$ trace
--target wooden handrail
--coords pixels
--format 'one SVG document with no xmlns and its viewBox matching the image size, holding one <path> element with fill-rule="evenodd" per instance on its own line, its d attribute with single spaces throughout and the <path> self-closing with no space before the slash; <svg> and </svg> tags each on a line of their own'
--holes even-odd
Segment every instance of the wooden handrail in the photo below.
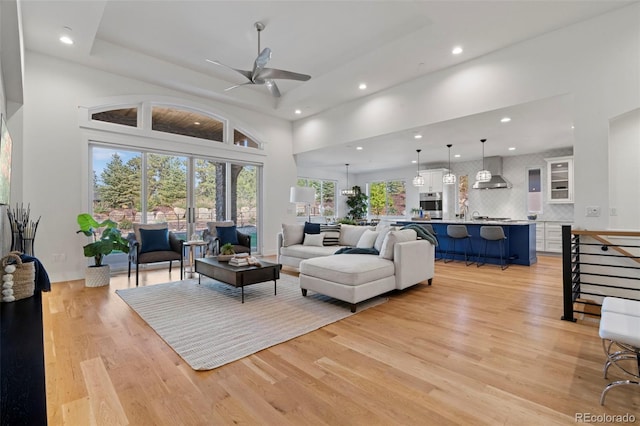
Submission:
<svg viewBox="0 0 640 426">
<path fill-rule="evenodd" d="M 571 233 L 575 235 L 583 235 L 588 236 L 611 248 L 621 254 L 625 256 L 638 263 L 640 263 L 640 258 L 602 237 L 601 235 L 613 236 L 632 237 L 640 237 L 640 232 L 630 231 L 599 231 L 577 230 L 572 230 Z"/>
<path fill-rule="evenodd" d="M 575 235 L 586 235 L 591 236 L 596 235 L 619 236 L 640 237 L 640 231 L 609 231 L 605 230 L 599 231 L 581 230 L 577 230 L 571 229 L 571 233 Z"/>
</svg>

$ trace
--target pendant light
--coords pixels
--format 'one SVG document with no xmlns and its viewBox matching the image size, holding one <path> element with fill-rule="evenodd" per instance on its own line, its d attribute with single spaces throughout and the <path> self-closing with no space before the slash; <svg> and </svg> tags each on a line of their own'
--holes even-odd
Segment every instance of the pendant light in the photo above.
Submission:
<svg viewBox="0 0 640 426">
<path fill-rule="evenodd" d="M 455 174 L 452 173 L 451 168 L 451 162 L 450 158 L 452 144 L 447 144 L 447 146 L 449 150 L 449 164 L 448 168 L 449 172 L 443 176 L 443 184 L 455 184 L 456 182 L 456 178 Z"/>
<path fill-rule="evenodd" d="M 347 164 L 349 163 L 345 164 L 346 168 L 346 174 L 347 184 L 346 188 L 341 190 L 341 195 L 346 196 L 351 196 L 355 195 L 355 192 L 353 188 L 349 187 L 349 164 Z"/>
<path fill-rule="evenodd" d="M 476 177 L 476 181 L 481 182 L 487 182 L 491 180 L 492 176 L 492 175 L 490 171 L 485 169 L 484 158 L 484 144 L 486 141 L 486 139 L 481 139 L 482 147 L 482 159 L 483 163 L 481 171 L 477 172 Z"/>
<path fill-rule="evenodd" d="M 418 154 L 417 169 L 417 173 L 416 175 L 413 179 L 413 186 L 417 187 L 421 187 L 424 186 L 424 177 L 420 175 L 419 171 L 420 169 L 420 161 L 419 157 L 421 150 L 422 149 L 417 149 L 416 151 Z"/>
</svg>

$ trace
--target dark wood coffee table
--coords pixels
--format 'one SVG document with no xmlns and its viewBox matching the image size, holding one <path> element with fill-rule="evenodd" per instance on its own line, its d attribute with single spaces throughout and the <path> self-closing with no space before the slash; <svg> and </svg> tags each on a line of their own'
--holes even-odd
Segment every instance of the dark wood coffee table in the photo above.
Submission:
<svg viewBox="0 0 640 426">
<path fill-rule="evenodd" d="M 232 266 L 227 262 L 219 262 L 215 257 L 195 259 L 195 272 L 199 274 L 199 284 L 200 282 L 200 276 L 204 275 L 211 278 L 232 286 L 241 288 L 242 300 L 244 304 L 244 287 L 250 285 L 264 282 L 274 280 L 274 295 L 277 294 L 276 284 L 279 277 L 281 266 L 280 264 L 260 260 L 261 266 Z"/>
</svg>

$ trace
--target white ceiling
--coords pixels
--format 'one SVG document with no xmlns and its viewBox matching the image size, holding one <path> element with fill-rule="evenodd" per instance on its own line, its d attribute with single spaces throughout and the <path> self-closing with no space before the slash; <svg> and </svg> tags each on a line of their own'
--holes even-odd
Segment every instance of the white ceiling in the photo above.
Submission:
<svg viewBox="0 0 640 426">
<path fill-rule="evenodd" d="M 514 44 L 632 3 L 628 1 L 322 1 L 159 1 L 95 0 L 89 1 L 21 0 L 25 48 L 216 100 L 233 104 L 289 120 L 310 116 L 326 109 Z M 447 158 L 446 143 L 452 143 L 455 154 L 459 142 L 487 137 L 486 155 L 509 155 L 508 146 L 516 146 L 515 155 L 536 151 L 535 144 L 570 146 L 572 142 L 568 97 L 561 97 L 416 129 L 363 142 L 368 160 L 359 171 L 405 166 L 408 158 L 400 158 L 390 165 L 388 153 L 415 131 L 423 132 L 424 161 L 441 161 Z M 235 68 L 251 69 L 257 53 L 256 20 L 267 25 L 261 36 L 262 47 L 271 47 L 273 54 L 268 66 L 312 75 L 308 82 L 277 80 L 283 96 L 276 101 L 263 86 L 242 87 L 227 92 L 224 88 L 243 82 L 243 77 L 225 68 L 208 63 L 206 59 L 217 60 Z M 76 43 L 69 47 L 57 41 L 66 26 Z M 480 157 L 480 142 L 476 147 L 460 154 L 468 160 Z M 335 164 L 335 154 L 332 159 L 318 151 L 313 157 L 332 161 L 322 164 Z M 461 45 L 465 51 L 456 57 L 450 53 L 453 45 Z M 299 165 L 312 165 L 312 156 L 298 157 Z M 514 118 L 507 126 L 494 120 L 504 115 Z M 358 89 L 359 82 L 366 82 L 368 88 L 363 91 Z M 293 114 L 296 108 L 303 110 L 301 115 Z"/>
</svg>

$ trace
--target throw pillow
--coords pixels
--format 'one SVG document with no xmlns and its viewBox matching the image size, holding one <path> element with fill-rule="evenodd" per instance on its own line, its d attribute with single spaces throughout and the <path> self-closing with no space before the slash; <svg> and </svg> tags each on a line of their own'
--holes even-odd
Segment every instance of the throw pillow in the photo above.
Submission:
<svg viewBox="0 0 640 426">
<path fill-rule="evenodd" d="M 303 243 L 304 246 L 323 246 L 323 243 L 324 235 L 321 233 L 317 234 L 305 234 L 304 240 Z"/>
<path fill-rule="evenodd" d="M 283 246 L 286 247 L 297 244 L 302 244 L 304 237 L 304 224 L 282 224 L 283 242 Z"/>
<path fill-rule="evenodd" d="M 219 221 L 207 222 L 207 226 L 209 234 L 212 238 L 218 237 L 217 236 L 217 227 L 228 227 L 233 226 L 236 224 L 234 222 L 229 220 L 230 221 Z"/>
<path fill-rule="evenodd" d="M 143 229 L 167 229 L 169 224 L 165 223 L 157 223 L 147 224 L 137 223 L 133 223 L 133 228 L 135 236 L 135 238 L 138 243 L 141 243 L 141 237 L 140 230 Z"/>
<path fill-rule="evenodd" d="M 339 245 L 355 247 L 357 244 L 364 231 L 371 228 L 365 226 L 361 226 L 353 225 L 343 224 L 341 228 L 339 240 Z"/>
<path fill-rule="evenodd" d="M 238 245 L 239 243 L 237 236 L 237 231 L 236 226 L 217 226 L 216 229 L 217 235 L 220 241 L 220 247 L 225 244 L 229 243 L 233 245 Z"/>
<path fill-rule="evenodd" d="M 379 233 L 375 231 L 369 230 L 371 229 L 366 229 L 361 236 L 358 241 L 356 245 L 357 248 L 373 248 L 377 237 Z"/>
<path fill-rule="evenodd" d="M 307 234 L 318 234 L 321 232 L 319 223 L 315 223 L 305 222 L 304 227 L 304 233 Z"/>
<path fill-rule="evenodd" d="M 386 236 L 391 229 L 391 228 L 387 226 L 387 227 L 378 230 L 378 235 L 374 244 L 374 248 L 380 251 L 382 248 L 383 243 Z"/>
<path fill-rule="evenodd" d="M 324 246 L 335 246 L 339 245 L 339 241 L 341 225 L 340 224 L 330 225 L 324 224 L 320 224 L 320 232 L 324 234 L 324 240 L 323 242 Z"/>
<path fill-rule="evenodd" d="M 140 253 L 144 253 L 156 251 L 167 251 L 171 250 L 168 234 L 168 228 L 162 229 L 140 229 L 139 231 L 141 236 L 140 247 Z"/>
<path fill-rule="evenodd" d="M 383 242 L 380 252 L 379 256 L 384 259 L 393 260 L 394 258 L 394 248 L 395 244 L 408 241 L 412 241 L 417 239 L 417 234 L 414 230 L 406 229 L 407 230 L 393 231 L 389 231 L 386 236 Z"/>
</svg>

